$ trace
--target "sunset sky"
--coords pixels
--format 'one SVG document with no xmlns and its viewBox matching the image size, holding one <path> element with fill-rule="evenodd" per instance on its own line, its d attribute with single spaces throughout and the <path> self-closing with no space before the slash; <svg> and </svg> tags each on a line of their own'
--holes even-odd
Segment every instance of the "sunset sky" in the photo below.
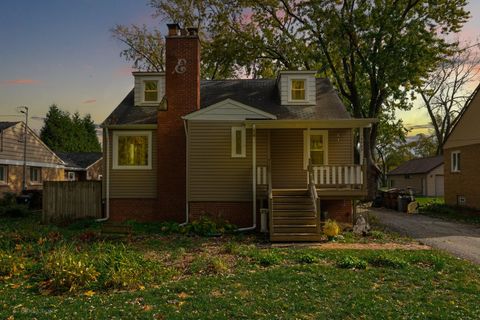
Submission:
<svg viewBox="0 0 480 320">
<path fill-rule="evenodd" d="M 30 108 L 30 126 L 37 130 L 42 126 L 44 116 L 50 105 L 54 103 L 71 112 L 90 113 L 96 123 L 101 123 L 123 98 L 133 86 L 130 65 L 119 56 L 122 46 L 119 42 L 112 38 L 109 30 L 116 24 L 162 24 L 166 22 L 151 19 L 152 9 L 147 6 L 147 0 L 77 0 L 73 1 L 61 0 L 1 0 L 0 8 L 0 121 L 15 121 L 23 119 L 15 108 L 24 105 Z M 474 0 L 467 6 L 473 16 L 464 28 L 460 38 L 473 41 L 480 37 L 480 0 Z M 417 109 L 399 114 L 408 126 L 428 124 L 426 112 Z"/>
</svg>

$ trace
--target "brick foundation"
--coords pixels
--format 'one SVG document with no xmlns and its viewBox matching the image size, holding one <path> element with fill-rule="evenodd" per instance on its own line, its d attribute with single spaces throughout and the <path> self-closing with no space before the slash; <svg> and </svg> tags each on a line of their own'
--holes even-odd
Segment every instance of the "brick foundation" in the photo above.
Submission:
<svg viewBox="0 0 480 320">
<path fill-rule="evenodd" d="M 353 223 L 353 219 L 352 200 L 321 200 L 320 208 L 321 212 L 328 212 L 325 218 L 334 220 L 338 222 L 349 223 Z"/>
<path fill-rule="evenodd" d="M 197 219 L 202 216 L 206 215 L 227 220 L 231 223 L 241 228 L 244 227 L 249 227 L 253 225 L 252 216 L 252 202 L 190 202 L 189 207 L 190 208 L 189 217 L 191 221 Z M 257 226 L 260 222 L 259 217 L 257 214 Z"/>
<path fill-rule="evenodd" d="M 127 220 L 133 220 L 142 222 L 157 221 L 165 221 L 166 219 L 160 215 L 160 213 L 157 208 L 157 199 L 127 199 L 110 199 L 110 220 L 119 222 Z"/>
</svg>

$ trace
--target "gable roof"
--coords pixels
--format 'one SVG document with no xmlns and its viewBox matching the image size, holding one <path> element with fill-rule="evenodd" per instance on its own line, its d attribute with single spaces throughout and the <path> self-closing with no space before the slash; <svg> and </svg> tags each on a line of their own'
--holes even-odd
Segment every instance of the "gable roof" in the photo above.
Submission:
<svg viewBox="0 0 480 320">
<path fill-rule="evenodd" d="M 200 86 L 200 108 L 203 109 L 225 100 L 230 99 L 274 116 L 280 120 L 319 120 L 350 119 L 350 116 L 335 90 L 328 79 L 316 78 L 316 105 L 281 105 L 276 79 L 250 79 L 228 80 L 202 80 Z M 157 118 L 157 107 L 142 107 L 134 105 L 134 94 L 133 89 L 103 123 L 103 125 L 156 124 Z"/>
<path fill-rule="evenodd" d="M 0 131 L 4 130 L 19 123 L 18 121 L 16 122 L 0 122 Z"/>
<path fill-rule="evenodd" d="M 459 116 L 457 121 L 445 140 L 443 148 L 445 149 L 480 143 L 480 132 L 477 128 L 478 124 L 478 119 L 480 116 L 480 83 L 472 93 L 470 100 Z"/>
<path fill-rule="evenodd" d="M 243 120 L 248 119 L 277 119 L 276 116 L 253 107 L 244 104 L 229 98 L 209 106 L 193 112 L 181 118 L 188 120 L 196 119 L 203 120 L 222 119 L 229 120 L 235 118 Z M 232 113 L 232 109 L 236 111 Z"/>
<path fill-rule="evenodd" d="M 432 157 L 417 159 L 413 159 L 406 162 L 402 164 L 388 173 L 387 175 L 395 175 L 414 174 L 418 174 L 427 173 L 434 169 L 443 164 L 443 156 L 436 156 Z"/>
<path fill-rule="evenodd" d="M 85 170 L 86 169 L 101 159 L 102 159 L 102 152 L 57 152 L 56 154 L 64 161 L 67 168 L 77 169 L 81 169 Z"/>
</svg>

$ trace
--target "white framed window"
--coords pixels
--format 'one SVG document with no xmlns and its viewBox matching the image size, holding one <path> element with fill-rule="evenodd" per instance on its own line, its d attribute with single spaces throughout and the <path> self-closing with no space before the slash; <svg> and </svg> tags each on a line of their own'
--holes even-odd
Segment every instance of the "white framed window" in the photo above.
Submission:
<svg viewBox="0 0 480 320">
<path fill-rule="evenodd" d="M 295 79 L 290 79 L 289 84 L 289 100 L 293 102 L 302 102 L 306 101 L 306 79 L 301 79 L 293 78 Z"/>
<path fill-rule="evenodd" d="M 144 102 L 157 102 L 158 100 L 158 81 L 156 80 L 145 80 L 143 81 L 144 93 Z"/>
<path fill-rule="evenodd" d="M 451 154 L 451 172 L 460 172 L 461 168 L 461 155 L 460 151 L 453 151 Z"/>
<path fill-rule="evenodd" d="M 0 184 L 7 184 L 8 182 L 8 167 L 5 165 L 0 165 Z"/>
<path fill-rule="evenodd" d="M 76 177 L 75 172 L 68 172 L 68 177 L 66 178 L 70 181 L 75 181 L 76 179 Z"/>
<path fill-rule="evenodd" d="M 152 169 L 152 131 L 114 131 L 113 134 L 113 152 L 112 150 L 113 169 L 143 169 L 147 170 Z"/>
<path fill-rule="evenodd" d="M 328 165 L 328 130 L 305 130 L 304 133 L 304 169 L 307 169 L 308 165 L 309 159 L 311 159 L 314 166 Z"/>
<path fill-rule="evenodd" d="M 232 127 L 231 130 L 231 157 L 236 158 L 246 157 L 246 128 L 244 127 Z"/>
<path fill-rule="evenodd" d="M 36 184 L 38 184 L 42 182 L 42 168 L 38 167 L 30 167 L 30 182 Z"/>
</svg>

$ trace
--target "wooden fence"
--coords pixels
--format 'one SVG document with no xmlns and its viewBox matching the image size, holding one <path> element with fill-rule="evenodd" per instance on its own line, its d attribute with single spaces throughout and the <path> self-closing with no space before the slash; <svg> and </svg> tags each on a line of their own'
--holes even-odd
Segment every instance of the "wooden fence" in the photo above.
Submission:
<svg viewBox="0 0 480 320">
<path fill-rule="evenodd" d="M 43 204 L 42 221 L 46 223 L 51 222 L 71 221 L 84 218 L 102 218 L 102 207 L 101 203 L 102 193 L 102 181 L 47 181 L 43 183 Z"/>
</svg>

